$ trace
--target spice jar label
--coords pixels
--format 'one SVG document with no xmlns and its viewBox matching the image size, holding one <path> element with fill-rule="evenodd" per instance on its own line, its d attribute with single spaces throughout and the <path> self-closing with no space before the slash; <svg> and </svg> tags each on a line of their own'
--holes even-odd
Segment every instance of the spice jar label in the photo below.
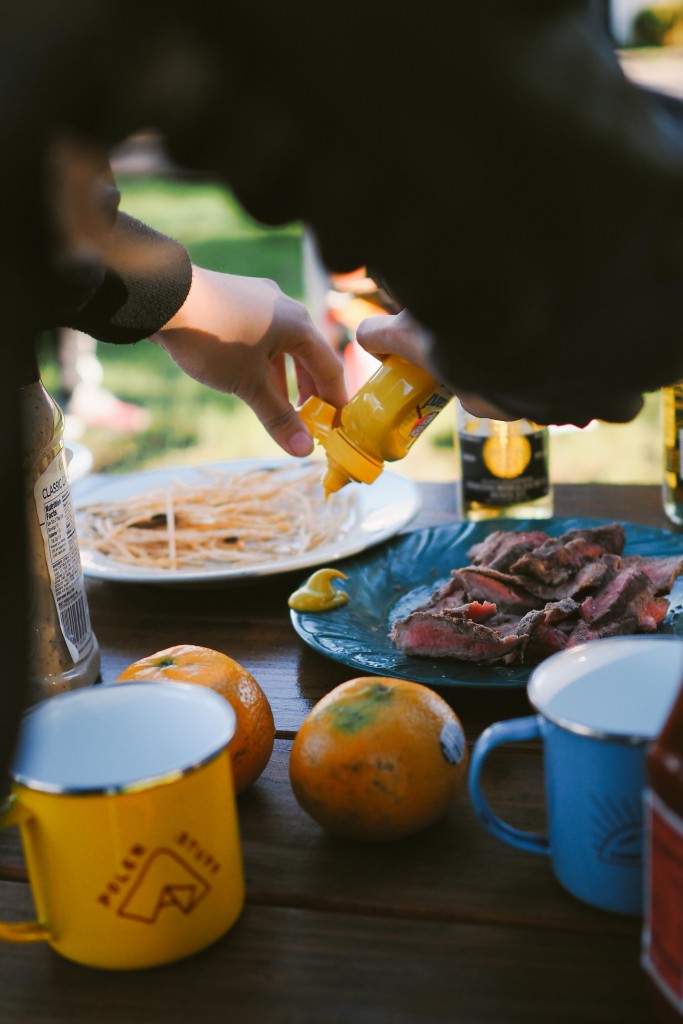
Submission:
<svg viewBox="0 0 683 1024">
<path fill-rule="evenodd" d="M 73 505 L 68 479 L 65 454 L 62 449 L 35 482 L 34 493 L 37 514 L 43 540 L 51 587 L 63 636 L 74 663 L 80 661 L 93 646 L 94 642 L 83 578 Z"/>
</svg>

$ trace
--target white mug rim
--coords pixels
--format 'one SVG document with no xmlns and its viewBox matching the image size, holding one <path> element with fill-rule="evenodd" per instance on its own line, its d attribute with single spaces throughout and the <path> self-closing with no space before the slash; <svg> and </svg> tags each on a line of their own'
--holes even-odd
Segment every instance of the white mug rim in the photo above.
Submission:
<svg viewBox="0 0 683 1024">
<path fill-rule="evenodd" d="M 191 696 L 193 702 L 202 702 L 208 706 L 213 704 L 212 711 L 218 718 L 217 734 L 206 749 L 157 771 L 153 771 L 125 781 L 83 785 L 62 783 L 32 776 L 29 771 L 23 771 L 12 763 L 9 774 L 14 783 L 36 792 L 65 796 L 96 796 L 132 793 L 172 783 L 202 768 L 223 754 L 235 734 L 237 722 L 235 712 L 228 700 L 209 688 L 177 680 L 160 682 L 144 680 L 133 680 L 106 684 L 97 684 L 56 695 L 28 708 L 22 716 L 22 724 L 59 706 L 57 702 L 98 700 L 104 691 L 130 692 L 133 688 L 160 695 L 162 701 L 169 692 Z M 21 754 L 21 730 L 15 758 Z"/>
<path fill-rule="evenodd" d="M 545 672 L 554 668 L 559 662 L 581 657 L 587 649 L 594 649 L 596 645 L 616 647 L 635 642 L 640 643 L 660 643 L 673 642 L 683 645 L 683 638 L 672 634 L 634 634 L 597 639 L 582 643 L 556 653 L 537 665 L 532 672 L 527 687 L 527 694 L 529 701 L 542 718 L 564 730 L 585 737 L 603 741 L 609 741 L 626 745 L 644 745 L 650 743 L 654 737 L 648 734 L 625 733 L 592 726 L 549 712 L 537 693 L 539 682 Z"/>
</svg>

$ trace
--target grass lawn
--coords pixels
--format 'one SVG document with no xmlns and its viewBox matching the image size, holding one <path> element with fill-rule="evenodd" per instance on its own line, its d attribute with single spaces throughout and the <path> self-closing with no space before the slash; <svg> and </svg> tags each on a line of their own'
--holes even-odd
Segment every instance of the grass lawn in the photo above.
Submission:
<svg viewBox="0 0 683 1024">
<path fill-rule="evenodd" d="M 150 429 L 129 438 L 101 429 L 87 430 L 79 439 L 95 453 L 95 469 L 117 472 L 139 468 L 202 461 L 282 454 L 248 407 L 233 397 L 216 393 L 187 378 L 156 345 L 144 342 L 131 346 L 98 345 L 98 354 L 104 369 L 104 385 L 123 399 L 145 406 L 153 414 Z M 251 220 L 222 188 L 207 183 L 193 184 L 146 176 L 121 176 L 122 209 L 185 243 L 195 263 L 216 270 L 272 278 L 289 294 L 305 302 L 302 268 L 302 234 L 299 224 L 276 230 L 265 229 Z M 551 454 L 553 479 L 557 482 L 589 481 L 659 483 L 661 466 L 658 395 L 650 395 L 640 416 L 628 426 L 599 425 L 585 430 L 553 431 Z M 395 465 L 395 470 L 416 479 L 454 481 L 458 472 L 453 440 L 454 411 L 447 408 L 427 431 L 405 460 Z M 56 391 L 57 373 L 53 354 L 46 348 L 41 359 L 46 387 Z"/>
</svg>

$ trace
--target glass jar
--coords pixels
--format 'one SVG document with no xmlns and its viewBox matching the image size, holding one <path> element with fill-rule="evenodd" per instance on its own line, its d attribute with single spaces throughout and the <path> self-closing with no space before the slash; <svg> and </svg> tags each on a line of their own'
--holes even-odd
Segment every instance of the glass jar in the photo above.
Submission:
<svg viewBox="0 0 683 1024">
<path fill-rule="evenodd" d="M 662 499 L 665 513 L 671 522 L 677 526 L 683 526 L 683 482 L 681 460 L 681 441 L 683 434 L 683 383 L 666 387 L 661 390 L 661 410 L 663 453 Z"/>
<path fill-rule="evenodd" d="M 21 389 L 21 404 L 23 423 L 23 469 L 29 564 L 29 646 L 28 701 L 33 703 L 63 691 L 95 683 L 100 667 L 99 647 L 92 630 L 76 532 L 73 506 L 68 479 L 62 413 L 43 385 L 37 364 L 34 359 L 25 374 Z"/>
<path fill-rule="evenodd" d="M 460 459 L 460 505 L 463 518 L 473 521 L 501 518 L 537 519 L 550 518 L 553 513 L 553 498 L 549 466 L 549 429 L 524 419 L 511 422 L 477 417 L 470 414 L 458 402 L 457 407 L 457 437 Z"/>
</svg>

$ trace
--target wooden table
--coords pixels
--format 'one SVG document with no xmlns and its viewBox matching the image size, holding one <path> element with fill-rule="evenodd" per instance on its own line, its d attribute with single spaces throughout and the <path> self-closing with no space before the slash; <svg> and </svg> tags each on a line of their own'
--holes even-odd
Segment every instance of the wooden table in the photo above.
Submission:
<svg viewBox="0 0 683 1024">
<path fill-rule="evenodd" d="M 325 692 L 356 673 L 306 648 L 289 623 L 286 598 L 299 578 L 277 577 L 242 587 L 188 591 L 90 582 L 88 587 L 93 624 L 103 652 L 103 679 L 113 679 L 130 661 L 182 641 L 221 649 L 243 663 L 261 683 L 273 705 L 277 729 L 274 755 L 262 778 L 238 800 L 248 892 L 245 910 L 235 928 L 215 946 L 191 959 L 152 971 L 113 973 L 84 969 L 60 958 L 44 945 L 3 946 L 0 952 L 0 1023 L 5 1024 L 147 1024 L 170 1021 L 191 1024 L 437 1024 L 596 1022 L 646 1022 L 652 1020 L 639 959 L 640 921 L 596 911 L 576 901 L 556 884 L 546 858 L 510 848 L 490 836 L 475 818 L 466 791 L 444 821 L 408 841 L 383 845 L 353 844 L 327 835 L 297 806 L 287 778 L 291 742 L 304 716 Z M 532 743 L 499 751 L 490 758 L 486 788 L 497 811 L 521 829 L 544 829 L 540 749 Z M 556 487 L 556 514 L 615 518 L 667 528 L 657 487 L 580 485 Z M 470 745 L 493 720 L 530 713 L 524 691 L 442 689 L 462 720 Z M 0 833 L 0 908 L 5 919 L 29 918 L 32 908 L 17 832 Z M 424 506 L 410 529 L 457 520 L 456 497 L 450 484 L 423 484 Z"/>
</svg>

